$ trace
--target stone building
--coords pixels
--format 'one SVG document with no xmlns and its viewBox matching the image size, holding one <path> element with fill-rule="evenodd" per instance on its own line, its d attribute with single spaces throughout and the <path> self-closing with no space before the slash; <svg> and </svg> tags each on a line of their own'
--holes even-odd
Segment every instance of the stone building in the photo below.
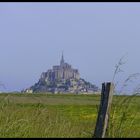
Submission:
<svg viewBox="0 0 140 140">
<path fill-rule="evenodd" d="M 67 63 L 65 63 L 64 58 L 62 53 L 61 62 L 60 60 L 60 65 L 53 66 L 53 68 L 48 70 L 47 72 L 43 72 L 41 75 L 41 79 L 44 80 L 44 78 L 46 78 L 45 81 L 54 81 L 63 79 L 67 80 L 68 79 L 79 79 L 80 77 L 79 73 L 77 69 L 73 69 L 72 66 Z"/>
</svg>

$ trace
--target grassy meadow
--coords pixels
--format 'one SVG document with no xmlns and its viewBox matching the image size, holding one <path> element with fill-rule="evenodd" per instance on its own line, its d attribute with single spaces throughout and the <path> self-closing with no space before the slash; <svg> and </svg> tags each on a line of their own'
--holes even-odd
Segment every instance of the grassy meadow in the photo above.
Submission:
<svg viewBox="0 0 140 140">
<path fill-rule="evenodd" d="M 88 138 L 92 137 L 94 131 L 100 100 L 100 95 L 87 95 L 65 94 L 22 94 L 18 94 L 0 94 L 0 138 L 16 138 L 20 137 L 25 138 L 32 138 L 59 137 L 59 138 L 63 137 L 67 138 L 78 137 L 83 137 Z M 129 97 L 125 96 L 113 96 L 113 102 L 110 123 L 106 138 L 107 137 L 140 137 L 140 96 L 131 97 L 131 100 L 128 100 Z"/>
</svg>

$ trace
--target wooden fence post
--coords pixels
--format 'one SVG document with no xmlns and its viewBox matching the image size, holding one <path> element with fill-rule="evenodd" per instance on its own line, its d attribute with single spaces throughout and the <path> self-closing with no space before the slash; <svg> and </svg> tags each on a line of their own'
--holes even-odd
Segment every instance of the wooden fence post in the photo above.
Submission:
<svg viewBox="0 0 140 140">
<path fill-rule="evenodd" d="M 114 88 L 114 84 L 109 82 L 107 83 L 103 83 L 102 85 L 101 98 L 99 110 L 97 119 L 94 133 L 93 138 L 103 138 L 105 137 L 106 129 L 107 131 L 109 117 L 110 109 L 112 101 L 113 94 Z"/>
</svg>

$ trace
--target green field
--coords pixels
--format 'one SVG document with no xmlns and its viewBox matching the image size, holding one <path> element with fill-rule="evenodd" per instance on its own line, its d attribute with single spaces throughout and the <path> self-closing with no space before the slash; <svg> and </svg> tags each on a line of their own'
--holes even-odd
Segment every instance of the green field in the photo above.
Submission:
<svg viewBox="0 0 140 140">
<path fill-rule="evenodd" d="M 100 101 L 100 95 L 87 95 L 65 94 L 0 94 L 0 138 L 5 137 L 9 138 L 18 137 L 28 138 L 32 137 L 66 137 L 70 138 L 75 137 L 92 137 L 93 132 L 95 127 L 97 114 Z M 125 101 L 128 97 L 126 96 L 114 96 L 113 99 L 111 121 L 107 135 L 107 137 L 140 137 L 140 96 L 133 97 L 129 102 Z"/>
</svg>

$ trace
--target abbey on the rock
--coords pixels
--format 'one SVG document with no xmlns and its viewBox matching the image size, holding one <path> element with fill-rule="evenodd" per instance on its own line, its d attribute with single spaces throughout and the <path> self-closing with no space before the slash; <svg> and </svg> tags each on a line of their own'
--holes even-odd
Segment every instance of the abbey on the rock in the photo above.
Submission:
<svg viewBox="0 0 140 140">
<path fill-rule="evenodd" d="M 98 90 L 98 87 L 97 87 L 89 82 L 85 81 L 84 79 L 80 78 L 80 75 L 77 69 L 73 69 L 72 66 L 67 63 L 65 63 L 63 55 L 63 52 L 62 54 L 62 59 L 61 57 L 60 65 L 55 66 L 54 65 L 52 69 L 48 70 L 47 71 L 42 73 L 40 78 L 39 81 L 29 88 L 28 88 L 22 91 L 24 92 L 31 93 L 39 92 L 43 92 L 60 93 L 82 93 L 86 92 L 88 93 L 92 93 Z"/>
</svg>

